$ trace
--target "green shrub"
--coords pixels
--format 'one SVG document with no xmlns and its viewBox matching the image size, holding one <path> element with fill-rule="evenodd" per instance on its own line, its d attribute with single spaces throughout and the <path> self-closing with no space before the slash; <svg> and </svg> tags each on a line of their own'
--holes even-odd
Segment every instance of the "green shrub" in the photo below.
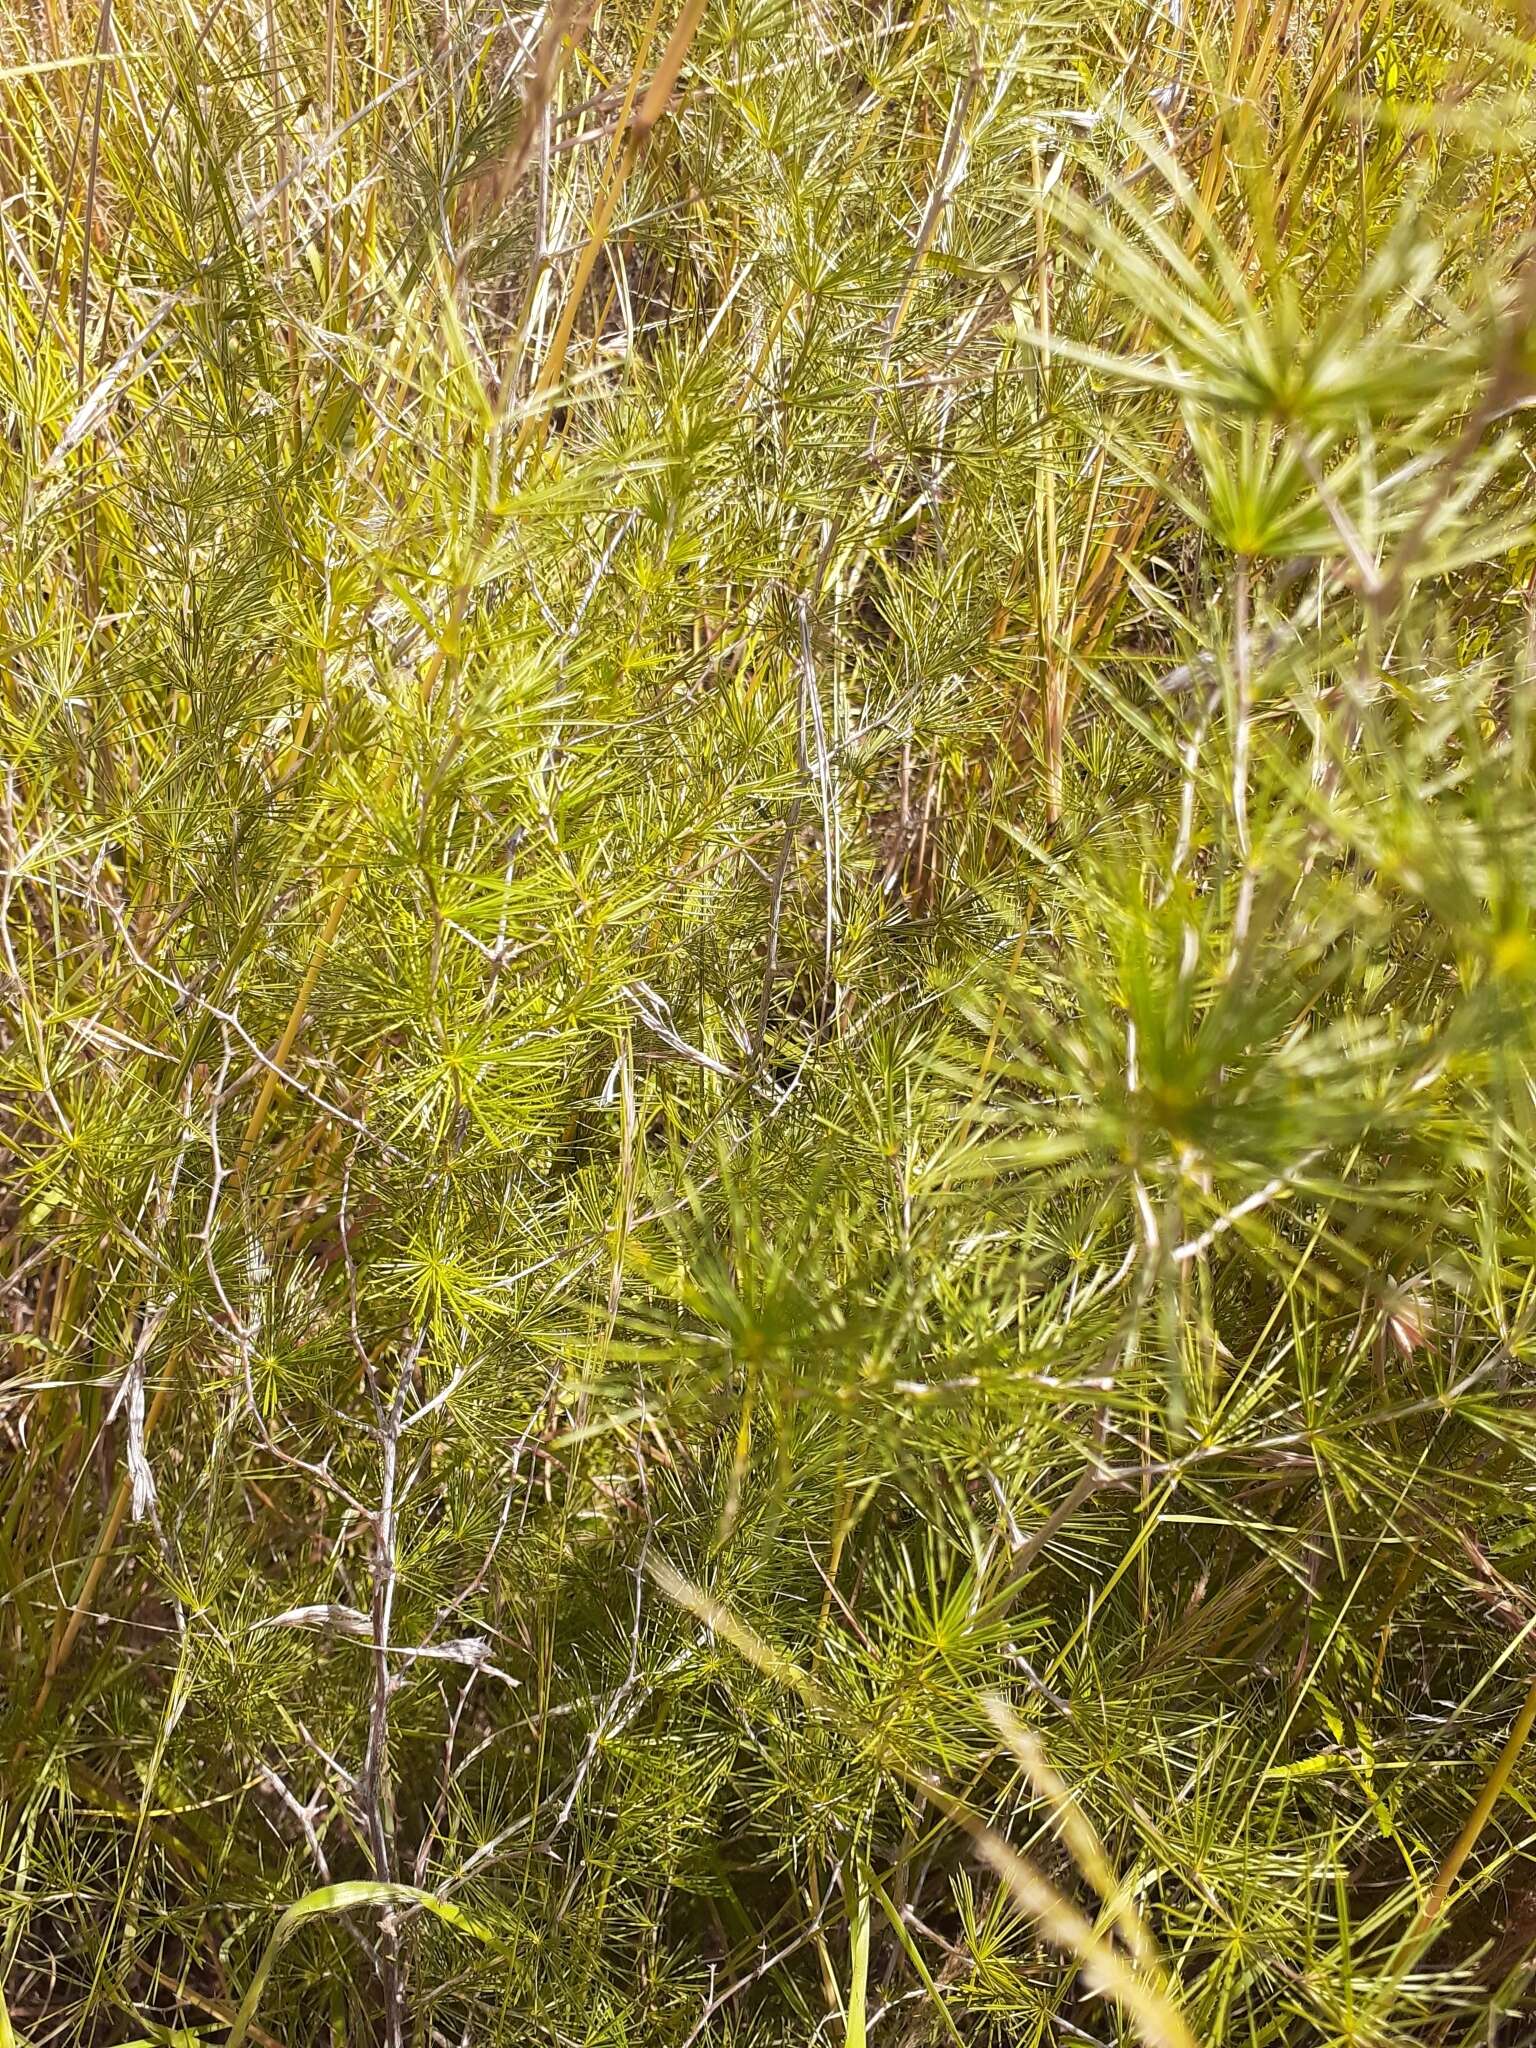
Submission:
<svg viewBox="0 0 1536 2048">
<path fill-rule="evenodd" d="M 710 3 L 661 8 L 228 0 L 205 11 L 45 0 L 2 21 L 3 1245 L 10 1350 L 0 1386 L 0 2041 L 627 2044 L 1501 2044 L 1530 2039 L 1536 1971 L 1536 1601 L 1536 930 L 1531 23 L 1442 0 Z"/>
</svg>

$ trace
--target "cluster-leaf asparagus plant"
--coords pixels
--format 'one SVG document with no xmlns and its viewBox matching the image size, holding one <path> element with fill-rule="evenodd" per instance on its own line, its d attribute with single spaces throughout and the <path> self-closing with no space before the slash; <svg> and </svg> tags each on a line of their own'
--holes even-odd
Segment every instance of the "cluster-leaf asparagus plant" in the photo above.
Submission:
<svg viewBox="0 0 1536 2048">
<path fill-rule="evenodd" d="M 1516 2048 L 1536 2025 L 1536 548 L 1529 404 L 1536 395 L 1536 21 L 1497 0 L 647 0 L 9 0 L 0 20 L 0 2045 L 553 2043 L 553 2048 L 1193 2048 Z"/>
</svg>

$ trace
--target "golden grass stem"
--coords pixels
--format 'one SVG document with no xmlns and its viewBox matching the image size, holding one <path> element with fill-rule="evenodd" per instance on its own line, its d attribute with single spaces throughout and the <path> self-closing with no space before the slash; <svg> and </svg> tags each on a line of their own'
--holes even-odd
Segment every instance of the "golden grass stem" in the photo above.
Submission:
<svg viewBox="0 0 1536 2048">
<path fill-rule="evenodd" d="M 1472 1852 L 1510 1778 L 1514 1768 L 1536 1722 L 1536 1680 L 1532 1681 L 1520 1712 L 1465 1825 L 1446 1856 L 1419 1916 L 1418 1931 L 1428 1931 L 1439 1920 L 1461 1869 Z"/>
</svg>

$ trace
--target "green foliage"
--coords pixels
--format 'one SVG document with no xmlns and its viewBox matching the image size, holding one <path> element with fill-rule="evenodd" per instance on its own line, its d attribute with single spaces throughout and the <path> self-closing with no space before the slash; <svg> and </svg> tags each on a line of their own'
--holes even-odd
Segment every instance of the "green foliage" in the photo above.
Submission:
<svg viewBox="0 0 1536 2048">
<path fill-rule="evenodd" d="M 1530 24 L 1433 0 L 946 5 L 724 0 L 645 10 L 241 0 L 200 13 L 47 0 L 1 17 L 0 1128 L 8 1353 L 0 1385 L 0 2043 L 74 2043 L 1037 2044 L 1514 2047 L 1536 2011 L 1536 1604 L 1536 930 Z"/>
</svg>

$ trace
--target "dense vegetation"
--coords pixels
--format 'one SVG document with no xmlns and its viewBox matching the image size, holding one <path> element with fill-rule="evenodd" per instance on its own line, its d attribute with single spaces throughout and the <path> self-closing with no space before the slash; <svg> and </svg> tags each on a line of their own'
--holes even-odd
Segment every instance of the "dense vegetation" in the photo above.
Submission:
<svg viewBox="0 0 1536 2048">
<path fill-rule="evenodd" d="M 1516 2045 L 1536 2021 L 1536 1107 L 1536 535 L 1530 495 L 1536 24 L 1491 0 L 682 0 L 484 0 L 12 0 L 0 26 L 0 755 L 0 1271 L 0 2043 L 825 2044 Z"/>
</svg>

